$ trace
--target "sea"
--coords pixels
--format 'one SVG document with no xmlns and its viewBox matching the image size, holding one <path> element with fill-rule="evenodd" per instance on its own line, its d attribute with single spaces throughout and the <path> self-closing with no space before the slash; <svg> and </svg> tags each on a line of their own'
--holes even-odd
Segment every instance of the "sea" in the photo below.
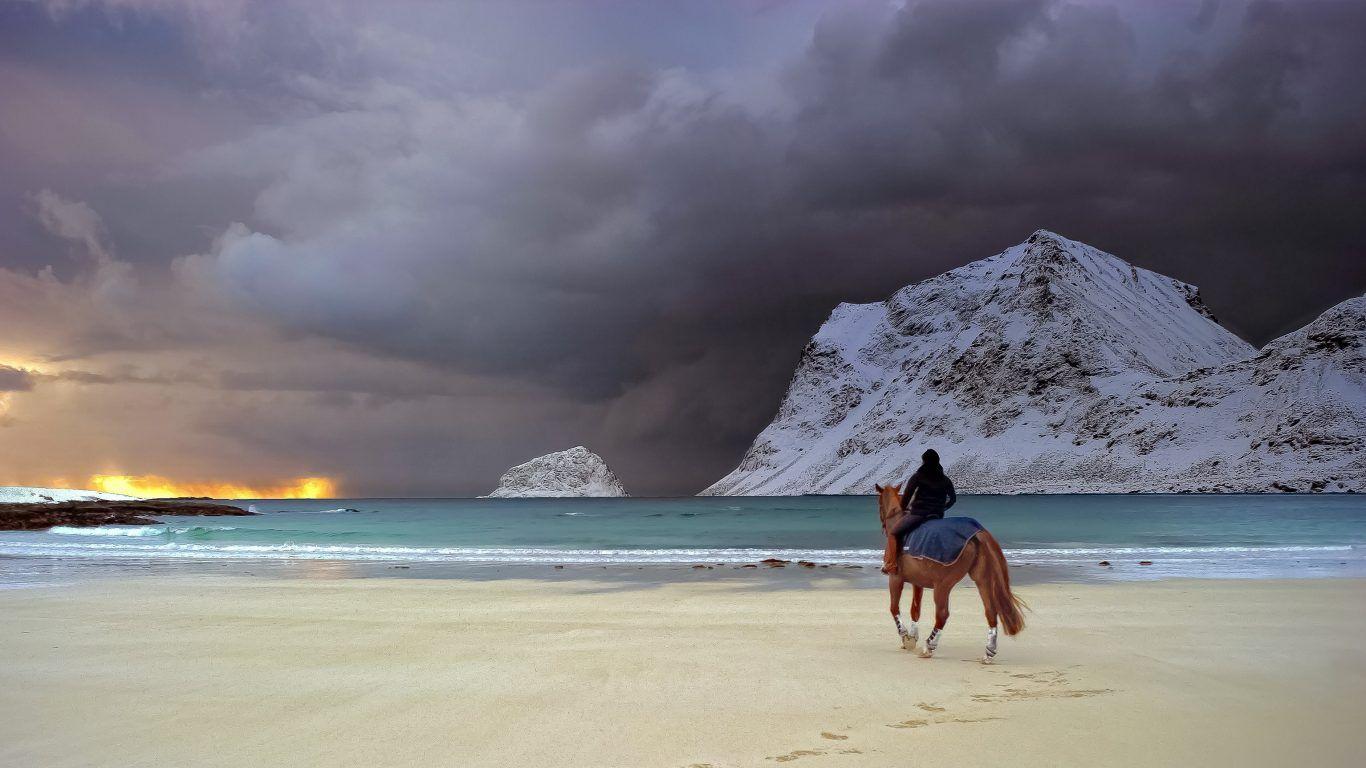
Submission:
<svg viewBox="0 0 1366 768">
<path fill-rule="evenodd" d="M 782 559 L 786 572 L 878 578 L 882 541 L 874 498 L 849 496 L 583 499 L 422 499 L 238 500 L 230 502 L 261 513 L 250 517 L 166 517 L 161 524 L 0 532 L 0 589 L 127 573 L 236 570 L 287 575 L 562 578 L 646 573 L 658 578 L 693 578 L 719 572 L 738 579 L 779 570 L 761 561 Z M 1017 579 L 1144 580 L 1178 578 L 1325 578 L 1366 576 L 1366 495 L 1183 495 L 962 496 L 950 514 L 975 517 L 1000 540 Z"/>
</svg>

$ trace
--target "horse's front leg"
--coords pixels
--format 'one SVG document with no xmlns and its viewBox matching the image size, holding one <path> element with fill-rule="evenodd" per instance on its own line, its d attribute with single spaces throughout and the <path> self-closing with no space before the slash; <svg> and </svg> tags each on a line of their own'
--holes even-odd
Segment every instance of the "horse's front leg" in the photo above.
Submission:
<svg viewBox="0 0 1366 768">
<path fill-rule="evenodd" d="M 900 575 L 892 573 L 889 577 L 890 609 L 903 649 L 910 650 L 915 648 L 915 636 L 907 632 L 900 619 L 900 601 L 904 585 L 904 581 Z"/>
</svg>

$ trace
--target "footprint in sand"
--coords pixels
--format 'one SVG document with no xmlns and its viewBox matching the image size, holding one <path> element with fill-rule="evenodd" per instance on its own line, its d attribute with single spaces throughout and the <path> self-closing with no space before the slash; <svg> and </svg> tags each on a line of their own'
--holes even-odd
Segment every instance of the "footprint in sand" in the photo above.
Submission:
<svg viewBox="0 0 1366 768">
<path fill-rule="evenodd" d="M 767 759 L 779 762 L 789 762 L 807 756 L 818 756 L 826 754 L 824 750 L 795 750 L 784 755 L 767 757 Z"/>
<path fill-rule="evenodd" d="M 998 694 L 973 694 L 972 700 L 982 703 L 994 703 L 1057 698 L 1081 698 L 1108 694 L 1113 692 L 1113 689 L 1078 689 L 1056 690 L 1030 690 L 1015 688 L 1006 688 L 1004 693 Z"/>
<path fill-rule="evenodd" d="M 889 725 L 888 727 L 905 729 L 923 727 L 934 724 L 944 724 L 951 723 L 970 724 L 1001 720 L 1005 718 L 992 716 L 976 717 L 951 717 L 945 716 L 932 719 L 934 720 L 918 719 L 907 720 L 899 723 Z M 936 711 L 945 711 L 942 707 Z"/>
<path fill-rule="evenodd" d="M 946 711 L 945 707 L 941 707 L 925 702 L 920 702 L 915 706 L 927 712 L 937 713 Z"/>
<path fill-rule="evenodd" d="M 1067 681 L 1066 675 L 1062 672 L 1057 670 L 1048 670 L 1030 673 L 1014 673 L 1009 676 L 1014 678 L 1027 680 L 1047 685 L 1056 685 L 1065 684 Z"/>
<path fill-rule="evenodd" d="M 830 732 L 821 732 L 821 737 L 825 739 L 832 740 L 847 740 L 849 736 L 834 733 Z"/>
</svg>

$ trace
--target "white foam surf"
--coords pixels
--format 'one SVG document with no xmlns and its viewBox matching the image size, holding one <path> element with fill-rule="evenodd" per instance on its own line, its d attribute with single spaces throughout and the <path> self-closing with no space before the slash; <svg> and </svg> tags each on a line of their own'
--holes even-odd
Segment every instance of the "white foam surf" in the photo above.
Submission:
<svg viewBox="0 0 1366 768">
<path fill-rule="evenodd" d="M 150 525 L 146 526 L 106 526 L 84 527 L 56 526 L 47 531 L 55 535 L 70 536 L 137 538 L 192 534 L 205 534 L 215 532 L 236 530 L 235 526 L 185 526 Z"/>
<path fill-rule="evenodd" d="M 117 529 L 112 527 L 56 531 L 62 535 L 108 537 L 108 541 L 46 541 L 0 539 L 0 555 L 73 559 L 129 558 L 187 560 L 320 560 L 422 563 L 599 565 L 736 564 L 756 563 L 768 558 L 826 564 L 873 566 L 881 561 L 881 549 L 743 548 L 568 549 L 537 547 L 428 547 L 357 545 L 351 546 L 301 543 L 237 544 L 154 539 L 167 533 L 164 527 L 146 526 Z M 1115 567 L 1138 573 L 1141 560 L 1153 563 L 1142 567 L 1143 576 L 1262 575 L 1285 572 L 1302 566 L 1317 567 L 1350 563 L 1355 570 L 1366 568 L 1366 551 L 1350 545 L 1321 546 L 1229 546 L 1016 548 L 1005 551 L 1013 566 L 1095 566 L 1100 559 L 1112 562 Z"/>
<path fill-rule="evenodd" d="M 114 526 L 80 527 L 54 526 L 49 532 L 56 535 L 77 536 L 112 537 L 140 537 L 165 535 L 168 529 L 164 526 Z"/>
</svg>

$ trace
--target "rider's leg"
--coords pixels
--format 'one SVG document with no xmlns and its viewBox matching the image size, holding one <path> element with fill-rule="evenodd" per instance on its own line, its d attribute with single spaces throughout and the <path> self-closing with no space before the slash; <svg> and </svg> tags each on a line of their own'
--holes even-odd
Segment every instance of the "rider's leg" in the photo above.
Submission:
<svg viewBox="0 0 1366 768">
<path fill-rule="evenodd" d="M 899 547 L 897 537 L 889 533 L 887 536 L 883 561 L 882 572 L 889 574 L 898 574 L 898 567 Z"/>
</svg>

